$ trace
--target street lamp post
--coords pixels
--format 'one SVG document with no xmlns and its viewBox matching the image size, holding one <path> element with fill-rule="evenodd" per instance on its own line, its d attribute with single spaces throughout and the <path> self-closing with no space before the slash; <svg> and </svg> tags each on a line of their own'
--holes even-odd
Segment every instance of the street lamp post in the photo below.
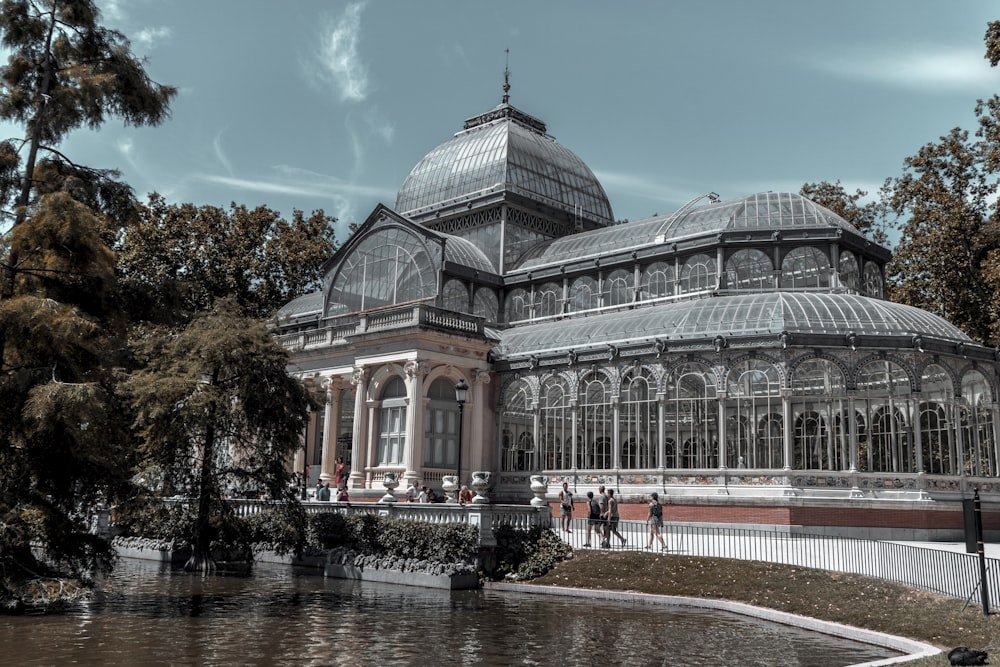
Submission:
<svg viewBox="0 0 1000 667">
<path fill-rule="evenodd" d="M 456 473 L 458 489 L 456 491 L 456 500 L 462 489 L 461 481 L 462 451 L 463 417 L 464 405 L 466 401 L 468 392 L 468 386 L 462 378 L 455 386 L 455 393 L 459 411 L 458 430 L 458 444 L 457 467 Z"/>
</svg>

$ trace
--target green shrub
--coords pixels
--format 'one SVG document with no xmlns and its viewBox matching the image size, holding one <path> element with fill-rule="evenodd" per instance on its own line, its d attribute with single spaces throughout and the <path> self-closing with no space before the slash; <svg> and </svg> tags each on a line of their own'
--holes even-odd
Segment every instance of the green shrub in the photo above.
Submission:
<svg viewBox="0 0 1000 667">
<path fill-rule="evenodd" d="M 493 575 L 494 579 L 514 578 L 521 580 L 529 580 L 543 575 L 572 553 L 572 549 L 550 530 L 538 527 L 527 530 L 517 530 L 509 526 L 499 526 L 494 531 L 497 542 L 497 568 Z"/>
<path fill-rule="evenodd" d="M 373 514 L 354 514 L 346 517 L 336 513 L 323 513 L 310 516 L 308 532 L 312 543 L 323 549 L 346 548 L 360 553 L 439 562 L 460 562 L 475 558 L 478 550 L 478 532 L 476 527 L 464 523 L 434 524 L 401 520 Z"/>
</svg>

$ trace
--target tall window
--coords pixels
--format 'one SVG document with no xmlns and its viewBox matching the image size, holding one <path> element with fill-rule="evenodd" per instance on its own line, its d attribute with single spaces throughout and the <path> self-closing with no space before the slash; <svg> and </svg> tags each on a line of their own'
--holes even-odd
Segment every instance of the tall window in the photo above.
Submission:
<svg viewBox="0 0 1000 667">
<path fill-rule="evenodd" d="M 497 294 L 492 289 L 486 288 L 478 288 L 475 292 L 473 310 L 473 314 L 485 318 L 487 323 L 494 323 L 498 322 L 499 304 Z"/>
<path fill-rule="evenodd" d="M 672 371 L 668 380 L 664 419 L 666 454 L 666 468 L 692 468 L 709 466 L 710 461 L 717 460 L 718 444 L 718 413 L 715 400 L 715 376 L 707 368 L 695 363 L 688 363 L 680 366 Z"/>
<path fill-rule="evenodd" d="M 571 453 L 572 439 L 572 416 L 570 411 L 568 390 L 561 378 L 551 377 L 546 380 L 542 387 L 541 414 L 541 425 L 542 431 L 540 439 L 541 454 L 543 461 L 542 469 L 567 469 L 572 467 Z"/>
<path fill-rule="evenodd" d="M 579 468 L 601 469 L 610 468 L 613 464 L 612 453 L 614 418 L 610 388 L 606 376 L 598 371 L 594 371 L 585 378 L 581 384 L 579 397 L 580 425 L 583 444 L 578 453 L 580 459 Z"/>
<path fill-rule="evenodd" d="M 534 302 L 536 305 L 535 317 L 541 317 L 558 315 L 561 311 L 562 305 L 562 285 L 552 282 L 548 282 L 540 285 L 536 288 Z"/>
<path fill-rule="evenodd" d="M 531 315 L 530 311 L 531 301 L 531 293 L 522 288 L 515 288 L 508 293 L 506 300 L 506 318 L 508 322 L 514 322 L 528 319 Z"/>
<path fill-rule="evenodd" d="M 881 271 L 875 263 L 870 261 L 865 263 L 863 279 L 863 287 L 865 295 L 875 298 L 883 298 L 884 294 L 884 284 Z"/>
<path fill-rule="evenodd" d="M 839 279 L 841 286 L 855 292 L 859 291 L 861 286 L 860 268 L 854 254 L 848 251 L 842 251 L 840 257 Z"/>
<path fill-rule="evenodd" d="M 843 373 L 833 362 L 823 359 L 813 359 L 801 363 L 795 370 L 791 378 L 793 419 L 794 423 L 793 468 L 801 470 L 847 470 L 850 466 L 849 427 L 845 419 L 848 413 L 846 387 Z"/>
<path fill-rule="evenodd" d="M 648 369 L 638 369 L 627 377 L 623 384 L 619 407 L 620 419 L 619 429 L 622 444 L 621 467 L 629 469 L 647 469 L 656 467 L 656 453 L 658 412 L 655 391 L 655 383 Z"/>
<path fill-rule="evenodd" d="M 743 249 L 735 252 L 726 262 L 726 287 L 731 289 L 750 290 L 771 289 L 774 284 L 773 266 L 769 257 L 762 251 L 758 249 Z"/>
<path fill-rule="evenodd" d="M 469 293 L 468 286 L 460 280 L 452 279 L 446 282 L 443 289 L 442 300 L 444 309 L 465 313 L 469 313 Z"/>
<path fill-rule="evenodd" d="M 942 367 L 936 364 L 931 364 L 925 369 L 921 379 L 921 396 L 924 400 L 919 405 L 921 441 L 921 461 L 924 471 L 939 474 L 959 474 L 954 465 L 952 428 L 952 421 L 948 415 L 949 409 L 953 402 L 954 391 L 950 377 Z"/>
<path fill-rule="evenodd" d="M 640 288 L 641 292 L 640 299 L 654 299 L 673 295 L 674 287 L 674 265 L 664 262 L 656 262 L 646 267 L 643 273 Z"/>
<path fill-rule="evenodd" d="M 394 376 L 386 385 L 383 391 L 379 417 L 379 436 L 377 458 L 377 465 L 402 465 L 406 432 L 406 387 L 404 381 L 398 376 Z"/>
<path fill-rule="evenodd" d="M 782 288 L 818 288 L 829 287 L 830 277 L 830 263 L 827 255 L 815 247 L 804 246 L 792 249 L 785 257 L 782 263 L 781 284 Z"/>
<path fill-rule="evenodd" d="M 686 260 L 681 271 L 679 282 L 679 289 L 681 293 L 695 292 L 714 288 L 717 282 L 717 264 L 714 258 L 706 254 L 697 254 Z"/>
<path fill-rule="evenodd" d="M 865 411 L 864 420 L 869 426 L 868 431 L 863 437 L 859 434 L 858 469 L 874 472 L 915 472 L 915 454 L 912 447 L 911 421 L 907 416 L 910 412 L 910 390 L 909 377 L 901 367 L 887 360 L 869 362 L 859 370 L 857 388 Z"/>
<path fill-rule="evenodd" d="M 617 269 L 610 272 L 604 280 L 603 288 L 604 300 L 604 305 L 609 306 L 626 305 L 632 302 L 633 294 L 634 275 L 631 270 Z"/>
<path fill-rule="evenodd" d="M 454 469 L 457 464 L 457 449 L 459 440 L 458 429 L 458 406 L 456 402 L 454 385 L 445 378 L 437 378 L 428 389 L 425 412 L 424 427 L 424 465 L 428 467 Z"/>
<path fill-rule="evenodd" d="M 596 279 L 590 276 L 582 276 L 577 278 L 572 282 L 570 294 L 570 298 L 571 306 L 573 311 L 582 311 L 600 307 L 600 293 Z"/>
<path fill-rule="evenodd" d="M 978 476 L 1000 476 L 998 465 L 998 449 L 993 430 L 991 405 L 992 388 L 984 376 L 978 371 L 971 371 L 962 378 L 962 414 L 961 421 L 964 456 L 969 473 Z"/>
<path fill-rule="evenodd" d="M 778 373 L 774 365 L 764 360 L 750 359 L 737 364 L 730 373 L 728 385 L 731 398 L 728 407 L 727 424 L 740 423 L 744 430 L 737 429 L 733 432 L 727 427 L 726 466 L 732 468 L 741 467 L 779 467 L 783 465 L 781 453 L 782 411 Z"/>
<path fill-rule="evenodd" d="M 518 381 L 511 384 L 505 392 L 502 425 L 503 436 L 501 456 L 503 469 L 507 471 L 528 471 L 533 469 L 533 415 L 530 408 L 531 402 L 529 388 L 525 382 Z"/>
</svg>

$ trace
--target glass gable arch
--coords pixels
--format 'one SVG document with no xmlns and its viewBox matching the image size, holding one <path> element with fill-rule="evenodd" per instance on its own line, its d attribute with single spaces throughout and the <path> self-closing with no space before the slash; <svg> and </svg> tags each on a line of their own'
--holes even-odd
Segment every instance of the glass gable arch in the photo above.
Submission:
<svg viewBox="0 0 1000 667">
<path fill-rule="evenodd" d="M 439 268 L 423 239 L 401 226 L 387 226 L 374 231 L 360 241 L 335 270 L 327 300 L 328 304 L 340 304 L 343 312 L 354 312 L 417 300 L 437 298 Z"/>
</svg>

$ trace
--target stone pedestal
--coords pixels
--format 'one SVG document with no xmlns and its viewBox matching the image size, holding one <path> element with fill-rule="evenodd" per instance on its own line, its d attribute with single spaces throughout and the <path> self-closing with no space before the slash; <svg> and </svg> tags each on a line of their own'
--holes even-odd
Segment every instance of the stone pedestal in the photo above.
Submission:
<svg viewBox="0 0 1000 667">
<path fill-rule="evenodd" d="M 530 488 L 535 497 L 529 503 L 535 507 L 540 507 L 548 504 L 545 497 L 548 486 L 545 476 L 541 475 L 530 475 Z"/>
<path fill-rule="evenodd" d="M 396 473 L 387 472 L 384 475 L 382 482 L 383 485 L 386 489 L 386 494 L 377 502 L 386 503 L 393 503 L 397 501 L 396 497 L 394 496 L 393 491 L 399 484 L 399 480 Z"/>
<path fill-rule="evenodd" d="M 442 487 L 446 495 L 446 503 L 458 503 L 458 491 L 460 487 L 458 477 L 454 475 L 444 475 L 442 478 Z"/>
</svg>

